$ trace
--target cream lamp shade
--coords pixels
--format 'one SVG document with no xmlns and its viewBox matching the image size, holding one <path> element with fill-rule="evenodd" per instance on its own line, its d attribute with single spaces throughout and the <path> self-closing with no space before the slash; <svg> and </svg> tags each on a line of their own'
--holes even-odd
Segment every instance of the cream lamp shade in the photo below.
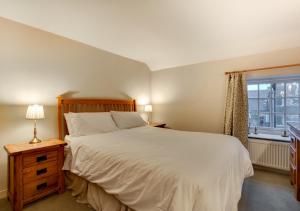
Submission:
<svg viewBox="0 0 300 211">
<path fill-rule="evenodd" d="M 146 112 L 152 112 L 152 105 L 148 104 L 149 105 L 145 105 L 144 110 Z"/>
<path fill-rule="evenodd" d="M 26 115 L 26 119 L 31 120 L 35 120 L 44 119 L 45 117 L 44 113 L 44 109 L 42 105 L 32 105 L 28 106 L 28 107 Z"/>
</svg>

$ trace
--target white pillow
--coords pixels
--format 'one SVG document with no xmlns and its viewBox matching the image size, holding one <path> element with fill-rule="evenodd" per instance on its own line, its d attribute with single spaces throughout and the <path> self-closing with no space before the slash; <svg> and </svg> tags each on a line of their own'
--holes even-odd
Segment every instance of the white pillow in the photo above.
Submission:
<svg viewBox="0 0 300 211">
<path fill-rule="evenodd" d="M 144 126 L 147 124 L 142 118 L 139 113 L 135 112 L 123 112 L 111 111 L 111 114 L 113 119 L 118 127 L 118 128 L 123 129 L 127 129 L 137 127 Z"/>
<path fill-rule="evenodd" d="M 72 135 L 70 134 L 74 134 L 74 132 L 71 121 L 72 116 L 76 113 L 69 112 L 71 113 L 64 113 L 65 118 L 69 134 Z"/>
<path fill-rule="evenodd" d="M 86 113 L 70 113 L 69 117 L 65 118 L 67 119 L 67 125 L 69 120 L 70 127 L 68 125 L 68 129 L 70 128 L 69 133 L 72 136 L 80 136 L 89 135 L 93 134 L 110 132 L 118 130 L 118 128 L 114 122 L 109 112 L 88 112 Z"/>
</svg>

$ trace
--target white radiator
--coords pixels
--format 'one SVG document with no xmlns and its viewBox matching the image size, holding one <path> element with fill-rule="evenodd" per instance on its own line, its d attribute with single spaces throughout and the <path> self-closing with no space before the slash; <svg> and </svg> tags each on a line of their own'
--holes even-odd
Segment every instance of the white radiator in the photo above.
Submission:
<svg viewBox="0 0 300 211">
<path fill-rule="evenodd" d="M 284 170 L 289 170 L 289 143 L 271 141 L 254 139 L 250 139 L 248 147 L 252 163 L 258 165 L 273 168 Z"/>
</svg>

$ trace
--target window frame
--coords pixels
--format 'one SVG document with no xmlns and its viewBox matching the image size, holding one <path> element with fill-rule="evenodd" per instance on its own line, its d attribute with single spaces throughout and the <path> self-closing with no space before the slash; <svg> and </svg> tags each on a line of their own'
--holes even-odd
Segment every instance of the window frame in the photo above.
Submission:
<svg viewBox="0 0 300 211">
<path fill-rule="evenodd" d="M 288 115 L 293 115 L 293 114 L 288 114 L 287 110 L 287 99 L 297 98 L 299 103 L 298 113 L 297 114 L 300 120 L 300 75 L 296 75 L 298 76 L 285 76 L 266 78 L 253 78 L 247 79 L 247 94 L 248 92 L 248 85 L 257 85 L 257 97 L 249 97 L 248 95 L 248 101 L 250 101 L 250 99 L 256 99 L 257 101 L 257 112 L 258 118 L 260 118 L 261 114 L 269 114 L 270 118 L 270 127 L 266 127 L 260 126 L 258 121 L 257 126 L 251 126 L 249 123 L 249 132 L 255 128 L 256 127 L 259 131 L 259 133 L 264 133 L 278 135 L 287 130 L 286 126 L 287 118 Z M 269 84 L 273 85 L 278 83 L 284 83 L 284 97 L 276 97 L 274 92 L 272 88 L 271 93 L 271 97 L 265 98 L 267 97 L 260 98 L 260 84 Z M 288 83 L 292 83 L 294 82 L 298 82 L 298 96 L 296 97 L 287 97 L 287 85 Z M 273 106 L 273 101 L 274 103 L 275 99 L 284 99 L 284 108 L 283 112 L 275 112 L 274 110 L 275 106 Z M 276 114 L 280 114 L 283 115 L 284 120 L 284 126 L 281 128 L 275 128 L 274 125 L 274 121 Z M 269 112 L 261 112 L 260 109 L 260 100 L 269 100 Z M 250 113 L 250 109 L 249 111 L 248 109 L 249 115 Z M 248 108 L 249 109 L 249 105 Z"/>
</svg>

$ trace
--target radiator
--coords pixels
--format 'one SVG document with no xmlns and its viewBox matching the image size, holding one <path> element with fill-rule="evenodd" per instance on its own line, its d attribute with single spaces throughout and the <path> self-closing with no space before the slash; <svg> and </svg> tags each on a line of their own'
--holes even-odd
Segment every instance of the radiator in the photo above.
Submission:
<svg viewBox="0 0 300 211">
<path fill-rule="evenodd" d="M 284 170 L 289 170 L 289 147 L 288 143 L 271 141 L 254 139 L 250 139 L 248 145 L 249 152 L 250 154 L 250 158 L 253 164 L 273 168 Z"/>
</svg>

